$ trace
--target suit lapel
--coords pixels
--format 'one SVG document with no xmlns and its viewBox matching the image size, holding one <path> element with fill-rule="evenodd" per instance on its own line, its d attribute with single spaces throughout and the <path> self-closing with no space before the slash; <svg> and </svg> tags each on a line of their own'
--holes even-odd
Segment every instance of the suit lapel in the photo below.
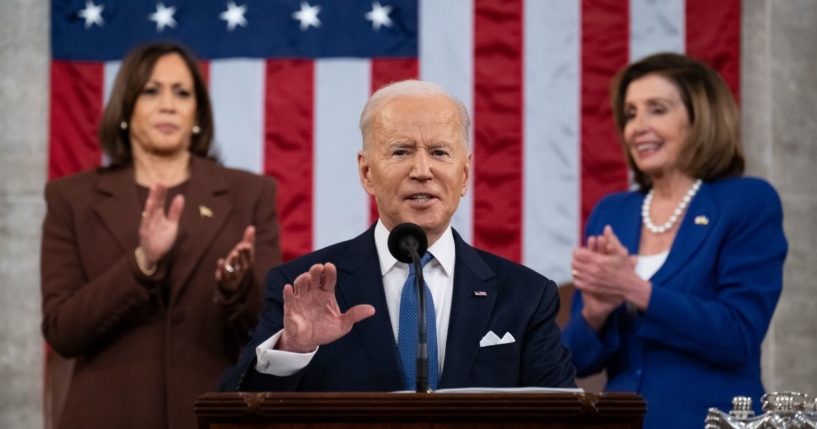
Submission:
<svg viewBox="0 0 817 429">
<path fill-rule="evenodd" d="M 375 315 L 355 325 L 355 330 L 366 350 L 375 369 L 383 383 L 383 390 L 393 390 L 400 389 L 402 385 L 401 370 L 384 291 L 380 267 L 374 240 L 374 226 L 350 242 L 347 252 L 338 264 L 338 281 L 337 286 L 341 309 L 344 313 L 350 307 L 360 304 L 372 304 L 376 309 Z"/>
<path fill-rule="evenodd" d="M 622 211 L 622 213 L 638 213 L 638 216 L 628 216 L 624 215 L 618 216 L 618 219 L 614 219 L 612 225 L 614 232 L 621 242 L 628 250 L 630 254 L 637 255 L 639 251 L 642 221 L 641 216 L 641 207 L 645 195 L 641 193 L 641 198 L 634 202 L 632 207 L 629 207 Z"/>
<path fill-rule="evenodd" d="M 126 251 L 133 251 L 138 245 L 138 231 L 143 203 L 138 200 L 132 167 L 128 167 L 101 173 L 96 189 L 104 197 L 93 208 L 105 226 L 111 233 L 122 248 Z"/>
<path fill-rule="evenodd" d="M 213 240 L 229 218 L 232 210 L 232 205 L 229 199 L 229 190 L 219 170 L 214 163 L 192 156 L 191 161 L 191 175 L 185 195 L 185 205 L 180 223 L 179 236 L 176 243 L 184 243 L 184 249 L 175 248 L 177 252 L 174 263 L 174 288 L 171 294 L 171 304 L 184 289 L 188 279 L 195 269 L 199 268 L 208 273 L 215 271 L 215 267 L 199 266 L 201 258 L 210 247 Z"/>
<path fill-rule="evenodd" d="M 474 248 L 464 242 L 458 233 L 454 232 L 456 258 L 452 304 L 443 369 L 439 387 L 441 388 L 466 386 L 466 381 L 474 362 L 482 336 L 487 332 L 489 319 L 497 297 L 498 285 L 495 279 L 495 274 L 485 263 Z M 485 296 L 477 296 L 474 292 L 485 292 Z"/>
<path fill-rule="evenodd" d="M 669 254 L 665 263 L 651 279 L 655 283 L 664 283 L 676 273 L 699 248 L 713 228 L 718 219 L 718 210 L 710 192 L 709 187 L 705 182 L 690 204 L 671 247 Z"/>
</svg>

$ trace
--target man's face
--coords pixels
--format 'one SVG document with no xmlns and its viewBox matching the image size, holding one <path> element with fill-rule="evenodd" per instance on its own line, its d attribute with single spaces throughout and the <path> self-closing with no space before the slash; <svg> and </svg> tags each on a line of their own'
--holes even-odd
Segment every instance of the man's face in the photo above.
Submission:
<svg viewBox="0 0 817 429">
<path fill-rule="evenodd" d="M 366 191 L 375 197 L 380 218 L 389 231 L 400 223 L 411 222 L 420 225 L 428 235 L 429 243 L 433 243 L 442 235 L 455 211 L 461 198 L 466 192 L 469 173 L 470 157 L 457 108 L 453 101 L 442 95 L 412 95 L 395 98 L 382 107 L 371 122 L 369 140 L 358 156 L 359 172 L 362 184 Z"/>
</svg>

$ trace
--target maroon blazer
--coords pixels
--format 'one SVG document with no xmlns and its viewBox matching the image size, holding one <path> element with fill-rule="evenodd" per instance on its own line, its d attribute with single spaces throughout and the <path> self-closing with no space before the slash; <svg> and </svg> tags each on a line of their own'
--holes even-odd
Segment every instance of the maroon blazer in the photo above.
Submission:
<svg viewBox="0 0 817 429">
<path fill-rule="evenodd" d="M 263 304 L 261 282 L 267 270 L 281 261 L 275 206 L 275 186 L 272 179 L 223 167 L 194 155 L 177 242 L 154 275 L 146 276 L 139 271 L 133 253 L 138 244 L 138 226 L 144 201 L 138 200 L 133 168 L 84 172 L 48 183 L 44 192 L 48 208 L 43 227 L 41 266 L 43 310 L 43 333 L 50 346 L 63 356 L 77 358 L 58 428 L 196 428 L 192 404 L 200 394 L 214 389 L 223 370 L 233 364 Z M 237 291 L 228 296 L 219 293 L 214 277 L 217 259 L 225 256 L 241 240 L 245 227 L 256 225 L 256 260 L 253 271 Z"/>
</svg>

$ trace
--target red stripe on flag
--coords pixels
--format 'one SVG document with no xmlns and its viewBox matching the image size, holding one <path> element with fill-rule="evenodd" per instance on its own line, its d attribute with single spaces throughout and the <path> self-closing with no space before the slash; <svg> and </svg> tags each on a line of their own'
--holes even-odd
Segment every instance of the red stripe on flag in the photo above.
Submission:
<svg viewBox="0 0 817 429">
<path fill-rule="evenodd" d="M 390 83 L 408 79 L 417 79 L 419 75 L 419 67 L 417 59 L 411 58 L 400 58 L 396 59 L 375 59 L 371 60 L 371 87 L 373 92 Z"/>
<path fill-rule="evenodd" d="M 686 53 L 692 57 L 703 61 L 712 67 L 720 73 L 738 101 L 740 92 L 740 19 L 741 4 L 740 0 L 726 0 L 714 2 L 706 0 L 686 0 Z"/>
<path fill-rule="evenodd" d="M 522 222 L 523 170 L 523 15 L 524 6 L 522 0 L 476 0 L 474 24 L 474 181 L 474 245 L 515 261 L 521 261 Z"/>
<path fill-rule="evenodd" d="M 314 68 L 313 62 L 300 60 L 272 60 L 266 62 L 265 96 L 265 174 L 274 177 L 277 182 L 277 209 L 283 260 L 287 261 L 310 252 L 313 245 L 313 182 Z"/>
<path fill-rule="evenodd" d="M 581 54 L 581 77 L 582 81 L 581 112 L 581 236 L 589 213 L 600 198 L 612 192 L 624 190 L 627 186 L 627 168 L 613 120 L 609 94 L 610 83 L 616 72 L 628 63 L 629 18 L 628 2 L 617 0 L 583 0 L 581 12 L 582 43 Z"/>
<path fill-rule="evenodd" d="M 53 179 L 98 166 L 102 158 L 97 136 L 98 123 L 101 117 L 103 100 L 103 81 L 104 69 L 102 64 L 94 63 L 78 63 L 54 60 L 51 64 L 51 93 L 48 178 Z"/>
<path fill-rule="evenodd" d="M 418 61 L 414 58 L 396 59 L 375 59 L 371 60 L 371 93 L 390 83 L 408 79 L 417 79 L 419 75 L 419 70 Z M 370 222 L 374 223 L 379 217 L 374 197 L 370 197 Z"/>
<path fill-rule="evenodd" d="M 198 66 L 200 70 L 203 79 L 205 83 L 209 86 L 210 68 L 210 62 L 207 60 L 199 60 L 198 62 Z"/>
</svg>

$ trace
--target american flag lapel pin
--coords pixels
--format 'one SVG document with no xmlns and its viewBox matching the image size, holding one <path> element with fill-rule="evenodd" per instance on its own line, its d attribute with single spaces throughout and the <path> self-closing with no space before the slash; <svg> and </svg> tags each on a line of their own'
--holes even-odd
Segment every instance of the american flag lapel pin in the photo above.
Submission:
<svg viewBox="0 0 817 429">
<path fill-rule="evenodd" d="M 474 291 L 474 296 L 479 297 L 487 297 L 488 295 L 486 291 Z"/>
<path fill-rule="evenodd" d="M 213 216 L 213 211 L 208 207 L 203 205 L 199 205 L 199 212 L 201 217 L 206 218 L 212 218 Z"/>
</svg>

